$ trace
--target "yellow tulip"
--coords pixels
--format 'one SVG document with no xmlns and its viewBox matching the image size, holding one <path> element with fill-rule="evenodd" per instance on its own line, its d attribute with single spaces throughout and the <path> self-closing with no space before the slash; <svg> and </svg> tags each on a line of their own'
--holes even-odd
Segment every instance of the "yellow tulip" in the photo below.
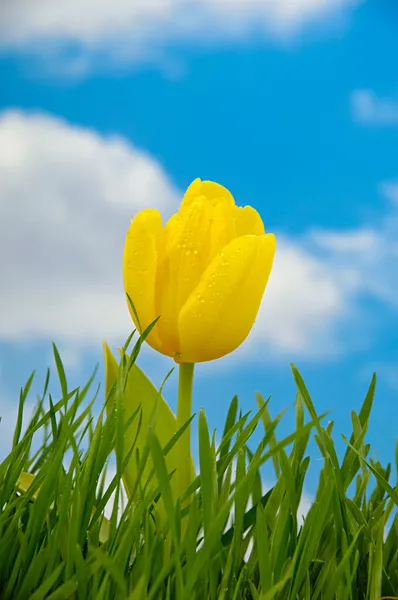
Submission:
<svg viewBox="0 0 398 600">
<path fill-rule="evenodd" d="M 123 274 L 125 290 L 135 307 L 142 331 L 160 315 L 159 320 L 147 338 L 147 342 L 156 350 L 175 359 L 179 363 L 194 363 L 213 360 L 232 352 L 245 340 L 255 321 L 272 266 L 275 250 L 275 235 L 265 233 L 263 222 L 256 210 L 249 206 L 237 207 L 230 191 L 217 183 L 196 179 L 187 189 L 179 209 L 162 228 L 161 214 L 155 209 L 144 209 L 132 220 L 126 238 L 123 263 Z M 140 328 L 129 305 L 131 314 L 136 326 Z"/>
</svg>

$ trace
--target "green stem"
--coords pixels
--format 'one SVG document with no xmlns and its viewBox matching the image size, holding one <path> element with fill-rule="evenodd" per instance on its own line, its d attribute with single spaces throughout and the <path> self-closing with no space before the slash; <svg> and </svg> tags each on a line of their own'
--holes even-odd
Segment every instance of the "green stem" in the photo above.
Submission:
<svg viewBox="0 0 398 600">
<path fill-rule="evenodd" d="M 177 408 L 177 431 L 190 419 L 192 413 L 192 394 L 194 370 L 194 363 L 180 363 L 179 368 L 178 401 Z M 191 452 L 190 425 L 184 432 L 179 441 L 179 445 L 180 457 L 178 471 L 176 474 L 178 478 L 178 490 L 180 498 L 191 482 L 192 474 Z"/>
</svg>

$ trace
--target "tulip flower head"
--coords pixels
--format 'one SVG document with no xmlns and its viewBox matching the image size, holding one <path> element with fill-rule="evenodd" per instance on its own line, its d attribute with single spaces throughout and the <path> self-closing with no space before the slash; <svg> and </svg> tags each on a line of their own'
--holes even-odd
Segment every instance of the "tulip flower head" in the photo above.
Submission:
<svg viewBox="0 0 398 600">
<path fill-rule="evenodd" d="M 161 316 L 145 340 L 156 350 L 175 359 L 179 363 L 193 363 L 214 360 L 232 352 L 245 340 L 255 321 L 272 266 L 275 250 L 275 235 L 265 233 L 263 222 L 256 210 L 249 206 L 238 207 L 229 191 L 218 183 L 196 179 L 186 191 L 178 212 L 171 217 L 163 228 L 160 212 L 154 209 L 143 209 L 132 219 L 126 238 L 123 263 L 123 275 L 126 294 L 130 297 L 139 319 L 139 324 L 129 304 L 129 309 L 136 326 L 142 331 L 158 317 Z"/>
</svg>

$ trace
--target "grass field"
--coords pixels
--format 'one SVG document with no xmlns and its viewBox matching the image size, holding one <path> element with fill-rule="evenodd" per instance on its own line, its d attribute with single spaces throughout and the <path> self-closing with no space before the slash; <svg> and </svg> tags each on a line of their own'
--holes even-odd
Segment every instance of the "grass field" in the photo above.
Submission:
<svg viewBox="0 0 398 600">
<path fill-rule="evenodd" d="M 352 431 L 343 460 L 339 460 L 334 447 L 331 422 L 324 428 L 324 415 L 318 415 L 299 372 L 291 367 L 297 387 L 295 431 L 280 440 L 277 426 L 284 414 L 271 418 L 268 402 L 258 395 L 256 411 L 241 415 L 236 396 L 230 404 L 221 441 L 217 447 L 203 410 L 197 415 L 199 464 L 196 478 L 180 499 L 173 494 L 165 458 L 182 434 L 182 429 L 163 447 L 150 424 L 142 448 L 126 433 L 128 426 L 120 416 L 120 396 L 123 386 L 113 386 L 99 418 L 93 418 L 95 376 L 79 389 L 69 391 L 66 375 L 58 352 L 54 346 L 55 362 L 63 397 L 55 401 L 48 392 L 49 374 L 30 424 L 22 430 L 23 411 L 32 382 L 32 376 L 22 390 L 12 450 L 0 466 L 0 599 L 5 600 L 117 599 L 238 600 L 373 600 L 398 596 L 398 519 L 395 515 L 398 493 L 395 483 L 397 465 L 385 467 L 369 458 L 371 450 L 365 439 L 376 383 L 374 376 L 359 414 L 352 412 Z M 302 524 L 297 515 L 309 462 L 307 445 L 313 435 L 324 459 L 315 500 Z M 136 485 L 126 504 L 120 509 L 125 464 L 132 455 L 138 466 Z M 268 461 L 272 461 L 277 481 L 264 496 L 260 469 Z M 116 473 L 112 478 L 106 473 L 115 450 L 127 445 L 129 450 L 118 454 Z M 120 361 L 120 382 L 125 381 L 137 354 L 133 352 L 130 361 Z M 256 428 L 262 428 L 262 440 L 256 449 L 250 439 Z M 109 520 L 103 514 L 110 502 L 112 508 Z M 140 425 L 140 410 L 131 417 Z"/>
</svg>

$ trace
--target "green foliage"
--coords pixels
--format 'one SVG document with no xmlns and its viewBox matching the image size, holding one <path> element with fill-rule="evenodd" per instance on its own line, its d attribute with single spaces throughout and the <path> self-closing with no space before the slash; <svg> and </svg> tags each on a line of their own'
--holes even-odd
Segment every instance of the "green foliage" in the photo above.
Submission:
<svg viewBox="0 0 398 600">
<path fill-rule="evenodd" d="M 160 393 L 139 367 L 135 363 L 134 354 L 130 357 L 122 350 L 120 365 L 116 361 L 108 346 L 104 343 L 105 379 L 105 392 L 108 399 L 107 406 L 107 414 L 111 419 L 115 410 L 117 417 L 117 427 L 124 429 L 124 434 L 117 437 L 118 442 L 115 449 L 119 464 L 126 462 L 122 471 L 123 481 L 129 497 L 136 496 L 139 492 L 137 481 L 146 479 L 153 468 L 152 460 L 147 442 L 148 428 L 152 425 L 163 447 L 177 432 L 177 426 L 176 419 L 169 406 Z M 174 445 L 167 456 L 167 466 L 169 471 L 174 471 L 178 463 L 178 454 Z M 137 454 L 134 450 L 147 453 L 146 460 L 139 478 L 138 473 L 140 467 L 137 458 Z M 126 442 L 131 440 L 131 448 Z"/>
<path fill-rule="evenodd" d="M 187 425 L 177 432 L 174 417 L 158 392 L 134 363 L 143 340 L 139 339 L 129 356 L 123 353 L 119 366 L 109 354 L 106 405 L 96 419 L 92 411 L 97 392 L 91 392 L 94 375 L 84 387 L 70 391 L 60 355 L 54 346 L 54 357 L 62 396 L 56 401 L 48 394 L 49 374 L 34 414 L 24 433 L 22 426 L 24 406 L 32 384 L 33 375 L 22 390 L 12 449 L 0 466 L 0 597 L 4 600 L 103 600 L 107 599 L 140 600 L 274 600 L 380 600 L 381 596 L 398 597 L 398 518 L 395 514 L 398 490 L 391 480 L 391 464 L 385 468 L 370 458 L 365 438 L 375 390 L 374 376 L 360 413 L 352 412 L 352 431 L 343 460 L 339 461 L 332 438 L 332 424 L 323 426 L 324 415 L 318 416 L 299 371 L 291 367 L 297 387 L 295 432 L 280 440 L 276 432 L 283 413 L 272 419 L 268 401 L 257 395 L 258 412 L 240 415 L 237 398 L 231 400 L 221 441 L 217 446 L 202 408 L 197 419 L 199 473 L 181 498 L 176 495 L 173 485 L 175 445 Z M 324 458 L 316 497 L 303 523 L 297 517 L 309 461 L 307 446 L 312 434 Z M 273 463 L 276 479 L 273 489 L 264 491 L 260 473 L 265 462 Z M 141 393 L 150 396 L 154 414 L 144 418 L 140 403 Z M 169 437 L 158 434 L 157 419 L 161 413 L 168 422 Z M 263 436 L 257 448 L 252 448 L 252 433 L 262 426 Z M 128 388 L 131 400 L 127 409 L 121 405 L 122 391 Z M 124 481 L 129 491 L 126 506 L 119 508 Z M 111 502 L 110 520 L 104 517 L 104 509 Z M 115 474 L 108 466 L 116 452 Z M 386 534 L 387 521 L 393 523 Z"/>
</svg>

